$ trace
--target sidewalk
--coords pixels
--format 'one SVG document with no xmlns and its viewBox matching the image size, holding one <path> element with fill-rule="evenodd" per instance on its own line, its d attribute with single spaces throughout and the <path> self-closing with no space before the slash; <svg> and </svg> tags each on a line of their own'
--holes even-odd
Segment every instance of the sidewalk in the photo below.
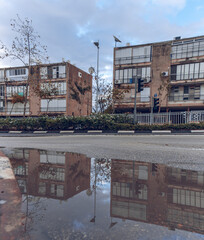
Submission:
<svg viewBox="0 0 204 240">
<path fill-rule="evenodd" d="M 19 239 L 17 240 L 23 239 L 20 237 L 20 233 L 22 233 L 23 229 L 23 223 L 24 217 L 22 213 L 21 212 L 21 202 L 22 198 L 15 177 L 11 168 L 10 162 L 8 158 L 1 152 L 0 153 L 0 239 L 3 240 L 14 240 Z"/>
</svg>

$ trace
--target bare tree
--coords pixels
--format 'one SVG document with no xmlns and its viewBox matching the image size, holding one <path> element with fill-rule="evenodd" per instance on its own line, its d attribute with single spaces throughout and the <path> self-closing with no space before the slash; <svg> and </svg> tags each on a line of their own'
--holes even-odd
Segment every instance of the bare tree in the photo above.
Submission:
<svg viewBox="0 0 204 240">
<path fill-rule="evenodd" d="M 112 84 L 108 83 L 107 82 L 105 79 L 101 78 L 99 78 L 99 82 L 98 84 L 99 88 L 98 92 L 99 90 L 98 104 L 100 113 L 114 113 L 114 106 L 116 103 L 118 104 L 122 101 L 125 96 L 125 93 L 127 93 L 131 90 L 127 89 L 122 89 L 114 88 L 113 89 Z"/>
<path fill-rule="evenodd" d="M 24 103 L 25 101 L 25 97 L 23 96 L 21 96 L 17 93 L 16 93 L 12 95 L 12 101 L 11 99 L 12 105 L 10 112 L 10 116 L 11 115 L 13 108 L 16 103 Z"/>
<path fill-rule="evenodd" d="M 24 110 L 23 117 L 25 117 L 26 107 L 28 99 L 27 100 L 28 94 L 28 87 L 31 80 L 32 80 L 31 75 L 31 66 L 35 64 L 39 64 L 42 60 L 44 61 L 48 59 L 47 54 L 47 47 L 41 44 L 40 41 L 40 37 L 37 32 L 36 33 L 32 24 L 32 20 L 26 18 L 23 20 L 17 15 L 16 19 L 11 19 L 11 28 L 16 34 L 16 35 L 12 42 L 11 47 L 6 46 L 4 43 L 0 42 L 1 48 L 3 50 L 3 54 L 0 57 L 2 59 L 9 57 L 13 59 L 14 60 L 19 60 L 24 66 L 28 67 L 28 78 L 26 84 L 25 93 Z"/>
<path fill-rule="evenodd" d="M 38 96 L 42 99 L 46 99 L 47 101 L 47 107 L 46 112 L 48 112 L 49 107 L 49 103 L 53 100 L 53 96 L 55 96 L 59 94 L 59 90 L 57 86 L 53 83 L 51 81 L 49 82 L 44 83 L 37 85 L 39 86 L 34 89 L 34 90 L 37 96 Z"/>
</svg>

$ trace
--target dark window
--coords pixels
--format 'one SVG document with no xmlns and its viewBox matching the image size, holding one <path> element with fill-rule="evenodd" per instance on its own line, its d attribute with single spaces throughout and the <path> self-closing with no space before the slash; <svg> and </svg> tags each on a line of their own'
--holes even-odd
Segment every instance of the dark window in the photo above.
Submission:
<svg viewBox="0 0 204 240">
<path fill-rule="evenodd" d="M 173 66 L 171 66 L 171 80 L 176 80 L 177 66 L 175 65 Z"/>
</svg>

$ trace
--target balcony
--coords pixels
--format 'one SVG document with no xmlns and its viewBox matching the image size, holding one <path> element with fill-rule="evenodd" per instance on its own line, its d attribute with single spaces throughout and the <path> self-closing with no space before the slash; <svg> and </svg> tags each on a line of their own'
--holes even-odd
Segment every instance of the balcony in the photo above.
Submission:
<svg viewBox="0 0 204 240">
<path fill-rule="evenodd" d="M 148 55 L 144 55 L 132 57 L 127 57 L 115 58 L 115 65 L 131 64 L 143 63 L 150 62 L 151 62 L 151 57 L 148 53 Z"/>
<path fill-rule="evenodd" d="M 198 94 L 180 94 L 178 95 L 172 95 L 168 96 L 168 101 L 171 102 L 192 101 L 204 101 L 204 95 Z"/>
<path fill-rule="evenodd" d="M 204 72 L 199 72 L 201 73 L 196 73 L 180 74 L 171 74 L 170 77 L 171 81 L 181 81 L 192 80 L 190 81 L 195 80 L 204 79 Z"/>
<path fill-rule="evenodd" d="M 23 115 L 24 111 L 24 108 L 15 108 L 15 105 L 12 110 L 12 108 L 10 108 L 0 107 L 0 113 L 4 113 L 8 115 L 10 115 L 11 112 L 11 115 Z M 28 106 L 26 109 L 26 112 L 24 113 L 29 114 L 30 112 L 30 110 Z"/>
<path fill-rule="evenodd" d="M 136 103 L 143 103 L 143 104 L 151 102 L 150 101 L 150 97 L 149 96 L 147 97 L 142 97 L 138 96 L 140 97 L 136 97 Z M 130 97 L 132 98 L 125 98 L 116 102 L 116 104 L 123 104 L 130 103 L 134 103 L 134 98 Z"/>
<path fill-rule="evenodd" d="M 66 78 L 66 73 L 57 73 L 55 74 L 42 74 L 40 75 L 41 79 L 62 79 Z"/>
</svg>

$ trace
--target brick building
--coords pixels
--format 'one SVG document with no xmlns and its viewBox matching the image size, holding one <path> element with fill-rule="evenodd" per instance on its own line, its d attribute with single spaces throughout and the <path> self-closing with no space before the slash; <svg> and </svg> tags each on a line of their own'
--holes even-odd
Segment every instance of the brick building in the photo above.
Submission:
<svg viewBox="0 0 204 240">
<path fill-rule="evenodd" d="M 204 36 L 195 37 L 182 39 L 177 36 L 174 40 L 133 46 L 118 47 L 114 49 L 114 63 L 113 82 L 114 88 L 123 89 L 129 89 L 129 92 L 125 94 L 124 98 L 115 104 L 116 112 L 133 112 L 134 104 L 134 89 L 135 85 L 133 79 L 140 75 L 144 80 L 144 90 L 137 94 L 137 112 L 151 112 L 152 98 L 156 93 L 159 100 L 159 109 L 161 112 L 172 111 L 179 111 L 202 110 L 204 109 Z"/>
<path fill-rule="evenodd" d="M 68 62 L 63 62 L 61 63 L 47 64 L 32 66 L 29 74 L 28 67 L 15 67 L 0 69 L 0 116 L 13 115 L 18 116 L 23 115 L 24 107 L 24 103 L 15 103 L 13 106 L 12 100 L 14 95 L 25 96 L 27 80 L 29 82 L 28 95 L 28 100 L 26 108 L 26 116 L 35 116 L 43 114 L 56 115 L 60 114 L 69 116 L 72 115 L 78 116 L 83 115 L 90 115 L 92 108 L 92 76 L 78 68 Z M 37 91 L 37 86 L 41 89 L 50 89 L 57 88 L 56 92 L 50 96 L 41 97 Z"/>
</svg>

